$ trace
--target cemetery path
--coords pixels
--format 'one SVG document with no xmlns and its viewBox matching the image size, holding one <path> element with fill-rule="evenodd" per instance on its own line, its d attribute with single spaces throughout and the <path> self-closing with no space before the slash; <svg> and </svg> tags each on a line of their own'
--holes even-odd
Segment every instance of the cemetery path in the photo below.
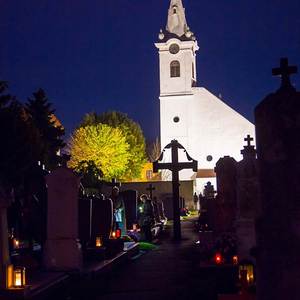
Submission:
<svg viewBox="0 0 300 300">
<path fill-rule="evenodd" d="M 133 300 L 137 299 L 141 300 L 154 299 L 200 299 L 205 300 L 216 299 L 214 294 L 215 292 L 214 281 L 209 279 L 207 275 L 200 271 L 200 264 L 198 248 L 195 243 L 197 240 L 197 233 L 194 231 L 193 220 L 187 220 L 182 223 L 182 231 L 183 241 L 175 243 L 171 237 L 172 232 L 171 227 L 167 229 L 158 248 L 123 266 L 113 272 L 103 288 L 97 297 L 93 298 L 93 300 L 129 299 Z"/>
</svg>

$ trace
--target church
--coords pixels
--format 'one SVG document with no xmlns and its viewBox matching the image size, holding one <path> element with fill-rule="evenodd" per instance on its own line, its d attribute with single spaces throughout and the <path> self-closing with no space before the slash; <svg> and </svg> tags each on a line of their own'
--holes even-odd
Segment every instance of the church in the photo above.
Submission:
<svg viewBox="0 0 300 300">
<path fill-rule="evenodd" d="M 217 162 L 221 157 L 230 156 L 238 161 L 242 158 L 241 151 L 245 143 L 244 139 L 248 135 L 254 138 L 255 134 L 255 129 L 253 124 L 205 88 L 197 85 L 196 53 L 199 49 L 196 37 L 188 26 L 182 0 L 171 0 L 168 15 L 166 28 L 159 33 L 158 41 L 155 45 L 159 53 L 160 83 L 160 140 L 162 149 L 174 139 L 178 140 L 184 147 L 192 158 L 198 160 L 198 170 L 197 174 L 188 169 L 180 172 L 180 180 L 194 180 L 196 184 L 196 189 L 199 193 L 209 180 L 216 186 L 214 169 Z M 166 172 L 163 175 L 163 180 L 167 181 L 171 179 L 170 173 Z M 163 159 L 170 162 L 170 155 L 166 154 Z M 185 156 L 182 152 L 179 159 L 183 160 Z"/>
</svg>

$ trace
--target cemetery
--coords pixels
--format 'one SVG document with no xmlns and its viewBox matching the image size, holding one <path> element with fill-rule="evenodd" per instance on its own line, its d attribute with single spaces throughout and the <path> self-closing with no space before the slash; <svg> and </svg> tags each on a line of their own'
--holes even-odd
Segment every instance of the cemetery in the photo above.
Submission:
<svg viewBox="0 0 300 300">
<path fill-rule="evenodd" d="M 296 88 L 292 76 L 298 73 L 298 68 L 290 63 L 288 58 L 281 58 L 279 67 L 273 68 L 271 75 L 278 77 L 276 90 L 264 97 L 261 93 L 253 110 L 254 120 L 253 124 L 224 102 L 221 94 L 217 97 L 205 88 L 197 86 L 196 65 L 196 53 L 199 49 L 197 40 L 187 23 L 186 12 L 182 0 L 170 0 L 166 27 L 160 30 L 155 46 L 158 52 L 160 93 L 159 99 L 160 117 L 160 138 L 151 144 L 146 138 L 140 124 L 116 109 L 103 111 L 107 108 L 104 103 L 99 114 L 93 110 L 88 113 L 80 111 L 81 117 L 69 137 L 62 122 L 44 90 L 40 88 L 23 102 L 10 93 L 8 83 L 0 78 L 0 136 L 5 143 L 0 148 L 0 300 L 56 300 L 143 299 L 266 300 L 300 300 L 300 93 Z M 141 107 L 134 103 L 134 109 L 140 113 Z M 68 103 L 68 114 L 74 108 Z"/>
</svg>

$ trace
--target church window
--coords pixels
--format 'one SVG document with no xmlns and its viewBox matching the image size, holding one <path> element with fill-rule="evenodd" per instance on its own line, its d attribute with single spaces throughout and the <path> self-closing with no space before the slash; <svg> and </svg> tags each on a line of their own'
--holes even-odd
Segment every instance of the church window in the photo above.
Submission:
<svg viewBox="0 0 300 300">
<path fill-rule="evenodd" d="M 180 77 L 180 65 L 179 61 L 172 61 L 170 65 L 170 73 L 171 77 Z"/>
<path fill-rule="evenodd" d="M 176 123 L 178 123 L 180 120 L 181 119 L 177 116 L 173 118 L 173 121 Z"/>
<path fill-rule="evenodd" d="M 177 12 L 177 6 L 173 6 L 173 14 L 176 14 Z"/>
<path fill-rule="evenodd" d="M 210 155 L 207 156 L 207 161 L 210 162 L 213 160 L 213 157 Z"/>
</svg>

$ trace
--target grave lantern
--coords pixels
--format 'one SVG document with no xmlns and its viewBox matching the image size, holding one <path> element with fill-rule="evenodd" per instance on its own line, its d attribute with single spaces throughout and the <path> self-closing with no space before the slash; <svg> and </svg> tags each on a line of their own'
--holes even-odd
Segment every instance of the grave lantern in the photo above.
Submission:
<svg viewBox="0 0 300 300">
<path fill-rule="evenodd" d="M 242 282 L 244 276 L 247 281 L 248 285 L 250 285 L 254 283 L 254 268 L 253 264 L 249 263 L 242 263 L 244 264 L 240 264 L 239 269 L 239 277 Z"/>
<path fill-rule="evenodd" d="M 18 239 L 14 238 L 13 241 L 13 245 L 14 249 L 19 249 L 20 243 Z"/>
<path fill-rule="evenodd" d="M 221 264 L 222 262 L 222 255 L 220 253 L 216 253 L 215 258 L 215 263 L 217 264 Z"/>
<path fill-rule="evenodd" d="M 235 265 L 239 264 L 238 263 L 238 256 L 233 256 L 232 259 L 232 263 Z"/>
<path fill-rule="evenodd" d="M 23 267 L 16 267 L 13 271 L 13 286 L 16 288 L 24 288 L 26 283 L 26 279 L 25 268 Z"/>
<path fill-rule="evenodd" d="M 121 236 L 121 229 L 117 229 L 116 232 L 116 238 L 120 238 Z"/>
<path fill-rule="evenodd" d="M 102 237 L 96 237 L 96 246 L 97 248 L 102 247 L 103 243 L 102 241 Z"/>
</svg>

